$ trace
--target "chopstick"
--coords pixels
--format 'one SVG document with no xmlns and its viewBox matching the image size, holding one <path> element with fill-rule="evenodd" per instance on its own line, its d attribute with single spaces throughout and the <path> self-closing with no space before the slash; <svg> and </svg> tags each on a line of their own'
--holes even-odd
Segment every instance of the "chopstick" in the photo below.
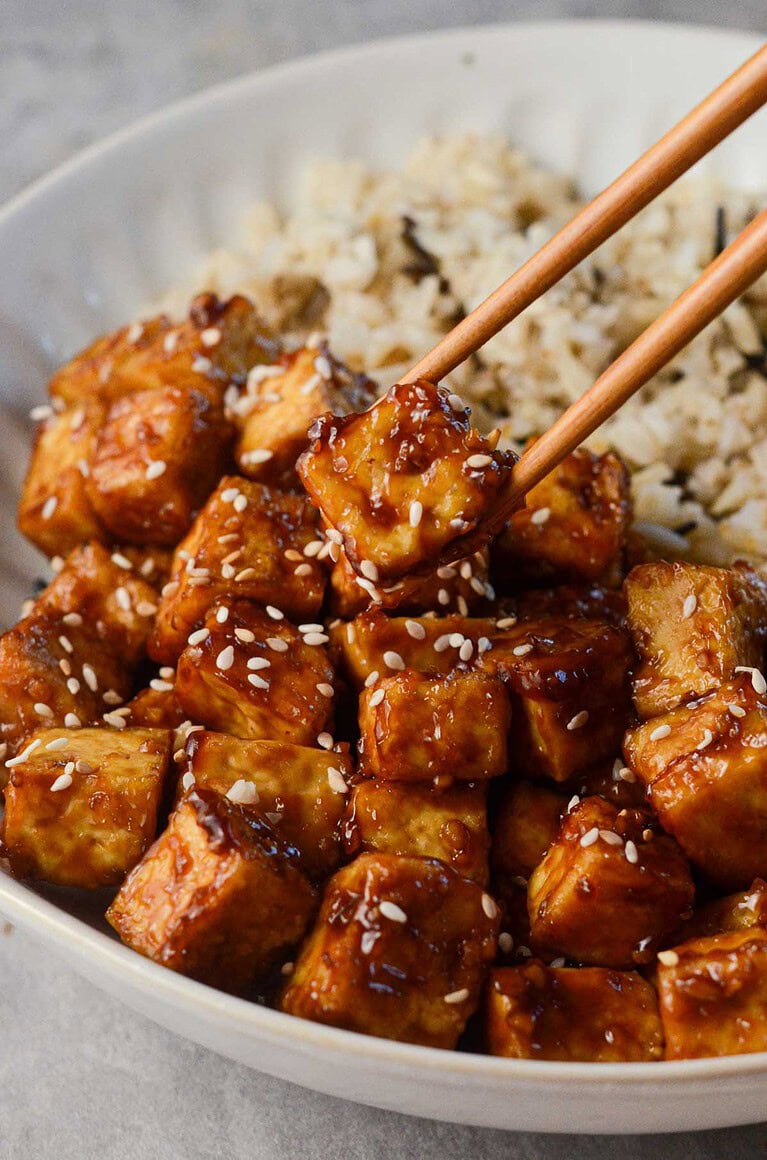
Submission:
<svg viewBox="0 0 767 1160">
<path fill-rule="evenodd" d="M 583 209 L 544 246 L 452 330 L 399 381 L 407 383 L 421 378 L 438 383 L 635 215 L 767 102 L 767 45 L 748 60 Z"/>
<path fill-rule="evenodd" d="M 708 266 L 695 282 L 650 325 L 520 458 L 513 470 L 511 484 L 492 515 L 492 525 L 500 527 L 519 505 L 525 493 L 538 483 L 634 393 L 686 346 L 692 339 L 767 271 L 767 210 L 763 210 L 721 254 Z"/>
</svg>

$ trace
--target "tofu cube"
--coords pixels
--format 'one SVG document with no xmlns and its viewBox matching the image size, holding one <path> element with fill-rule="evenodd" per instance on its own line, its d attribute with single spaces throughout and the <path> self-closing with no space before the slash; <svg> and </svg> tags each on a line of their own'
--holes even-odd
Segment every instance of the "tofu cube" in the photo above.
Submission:
<svg viewBox="0 0 767 1160">
<path fill-rule="evenodd" d="M 345 619 L 351 619 L 372 605 L 418 616 L 431 611 L 439 615 L 447 615 L 456 612 L 463 616 L 467 616 L 494 596 L 494 590 L 488 582 L 488 552 L 483 550 L 469 557 L 449 565 L 441 566 L 424 575 L 407 577 L 385 587 L 376 588 L 370 581 L 358 575 L 342 552 L 331 573 L 330 582 L 331 612 Z"/>
<path fill-rule="evenodd" d="M 498 614 L 501 618 L 508 613 L 516 615 L 519 620 L 529 621 L 554 616 L 580 621 L 584 619 L 595 620 L 622 628 L 626 628 L 627 614 L 627 602 L 623 589 L 609 589 L 597 584 L 575 584 L 525 590 L 499 602 Z"/>
<path fill-rule="evenodd" d="M 113 403 L 98 437 L 86 486 L 93 509 L 114 537 L 125 542 L 173 546 L 181 539 L 228 464 L 232 433 L 219 401 L 208 390 L 179 387 L 159 387 L 152 390 L 136 392 Z"/>
<path fill-rule="evenodd" d="M 304 868 L 314 878 L 326 876 L 338 865 L 342 852 L 340 826 L 345 812 L 352 767 L 348 753 L 301 746 L 281 741 L 248 741 L 214 732 L 196 731 L 189 735 L 187 743 L 187 763 L 183 781 L 192 779 L 195 787 L 211 790 L 226 796 L 236 784 L 241 798 L 253 797 L 253 803 L 283 840 L 299 850 Z"/>
<path fill-rule="evenodd" d="M 125 719 L 127 724 L 152 728 L 164 728 L 174 731 L 187 721 L 187 716 L 176 694 L 174 682 L 156 677 L 149 686 L 139 691 L 126 705 Z"/>
<path fill-rule="evenodd" d="M 560 821 L 568 802 L 566 795 L 550 787 L 515 779 L 502 787 L 496 806 L 492 831 L 491 862 L 494 880 L 500 883 L 517 884 L 515 880 L 528 879 L 558 835 Z"/>
<path fill-rule="evenodd" d="M 492 649 L 484 652 L 479 663 L 482 669 L 500 677 L 508 688 L 512 706 L 510 745 L 514 768 L 524 775 L 543 775 L 558 781 L 568 781 L 602 758 L 613 757 L 619 749 L 629 712 L 629 669 L 632 657 L 627 634 L 611 625 L 592 621 L 578 622 L 552 617 L 518 624 L 491 634 Z"/>
<path fill-rule="evenodd" d="M 559 787 L 581 797 L 596 796 L 602 798 L 618 808 L 645 809 L 650 806 L 648 792 L 641 779 L 625 763 L 622 757 L 601 761 L 583 771 L 566 786 Z"/>
<path fill-rule="evenodd" d="M 216 601 L 229 598 L 251 600 L 261 604 L 274 604 L 298 622 L 315 620 L 322 604 L 326 579 L 323 565 L 314 558 L 302 560 L 303 550 L 311 543 L 318 543 L 317 514 L 305 497 L 277 491 L 238 476 L 227 476 L 222 479 L 175 553 L 171 578 L 163 590 L 157 619 L 149 646 L 150 656 L 160 664 L 174 664 L 192 631 L 201 625 L 207 612 Z"/>
<path fill-rule="evenodd" d="M 656 995 L 652 986 L 636 972 L 622 972 L 596 967 L 571 969 L 546 967 L 538 961 L 523 966 L 497 969 L 491 973 L 487 994 L 485 1017 L 485 1037 L 489 1054 L 508 1058 L 590 1062 L 594 1063 L 654 1061 L 663 1058 L 663 1038 Z"/>
<path fill-rule="evenodd" d="M 470 781 L 494 777 L 506 772 L 508 765 L 507 740 L 510 714 L 508 698 L 501 681 L 485 673 L 456 671 L 445 677 L 430 677 L 408 669 L 380 679 L 361 693 L 359 704 L 361 769 L 374 776 L 393 781 L 458 780 Z"/>
<path fill-rule="evenodd" d="M 633 687 L 635 708 L 643 720 L 666 712 L 690 698 L 710 692 L 731 679 L 739 666 L 760 666 L 763 660 L 767 630 L 767 584 L 745 565 L 727 569 L 692 564 L 658 562 L 633 568 L 624 584 L 629 606 L 629 627 L 639 662 L 635 669 Z"/>
<path fill-rule="evenodd" d="M 53 400 L 69 407 L 76 407 L 94 400 L 109 403 L 130 389 L 119 377 L 118 372 L 120 367 L 139 353 L 161 347 L 164 338 L 172 329 L 172 321 L 163 314 L 155 317 L 127 325 L 98 338 L 61 367 L 50 380 L 49 393 Z"/>
<path fill-rule="evenodd" d="M 506 528 L 493 545 L 493 580 L 500 591 L 513 591 L 533 585 L 556 583 L 600 583 L 610 587 L 617 587 L 622 580 L 627 532 L 631 517 L 629 473 L 619 457 L 611 452 L 600 456 L 582 448 L 575 451 L 527 494 L 525 506 L 513 514 Z"/>
<path fill-rule="evenodd" d="M 125 944 L 161 965 L 229 992 L 240 993 L 264 979 L 281 958 L 299 942 L 315 910 L 315 895 L 312 886 L 297 865 L 297 853 L 279 838 L 262 817 L 209 790 L 193 789 L 184 797 L 171 816 L 169 825 L 124 883 L 106 916 Z"/>
<path fill-rule="evenodd" d="M 6 789 L 3 840 L 11 868 L 18 877 L 39 879 L 56 885 L 92 889 L 118 885 L 138 861 L 155 836 L 157 816 L 170 755 L 170 735 L 166 730 L 85 728 L 75 730 L 52 728 L 33 733 L 22 753 L 12 760 L 10 781 Z"/>
<path fill-rule="evenodd" d="M 719 934 L 743 931 L 758 927 L 767 929 L 767 882 L 757 877 L 748 889 L 722 898 L 713 899 L 698 907 L 688 921 L 683 924 L 675 934 L 675 943 L 684 942 L 693 938 L 705 938 Z"/>
<path fill-rule="evenodd" d="M 407 668 L 421 673 L 446 676 L 460 666 L 465 667 L 482 650 L 490 645 L 490 636 L 495 630 L 495 621 L 488 618 L 466 618 L 454 615 L 441 618 L 426 616 L 409 618 L 389 617 L 375 607 L 363 613 L 347 624 L 337 623 L 329 628 L 332 652 L 350 683 L 359 692 L 367 683 Z M 469 661 L 462 660 L 461 651 Z"/>
<path fill-rule="evenodd" d="M 374 582 L 398 578 L 450 553 L 455 560 L 484 545 L 482 526 L 491 518 L 504 484 L 508 481 L 514 458 L 509 452 L 501 452 L 469 425 L 468 408 L 452 409 L 449 393 L 422 380 L 414 384 L 396 385 L 369 411 L 344 417 L 327 414 L 315 422 L 309 433 L 310 445 L 299 461 L 299 473 L 307 490 L 331 527 L 341 534 L 346 555 L 357 572 Z"/>
<path fill-rule="evenodd" d="M 657 978 L 661 1016 L 666 1045 L 665 1056 L 668 1060 L 734 1055 L 767 1050 L 767 929 L 755 928 L 706 938 L 691 940 L 659 955 Z"/>
<path fill-rule="evenodd" d="M 487 790 L 485 784 L 464 782 L 439 790 L 424 784 L 406 784 L 371 779 L 358 782 L 353 788 L 343 835 L 347 854 L 354 856 L 363 851 L 397 855 L 413 855 L 439 859 L 463 876 L 486 886 L 489 878 L 488 869 Z"/>
<path fill-rule="evenodd" d="M 82 406 L 53 415 L 42 423 L 38 430 L 18 509 L 18 525 L 21 532 L 48 556 L 65 555 L 83 541 L 107 539 L 105 530 L 94 509 L 87 492 L 86 481 L 94 454 L 99 431 L 104 419 L 104 407 L 96 400 L 90 400 Z"/>
<path fill-rule="evenodd" d="M 273 620 L 264 610 L 246 600 L 212 607 L 204 624 L 207 635 L 195 632 L 179 658 L 175 692 L 188 717 L 208 728 L 245 739 L 265 739 L 291 742 L 297 745 L 314 745 L 317 737 L 333 721 L 335 672 L 324 645 L 311 643 L 319 634 L 302 634 L 287 619 Z"/>
<path fill-rule="evenodd" d="M 649 962 L 664 935 L 674 929 L 693 905 L 694 887 L 687 860 L 674 839 L 659 832 L 647 812 L 618 809 L 598 798 L 588 798 L 575 805 L 562 819 L 558 835 L 528 881 L 528 906 L 533 945 L 588 965 L 623 968 Z"/>
<path fill-rule="evenodd" d="M 755 691 L 749 675 L 742 675 L 698 701 L 661 715 L 627 732 L 624 747 L 627 763 L 649 790 L 649 798 L 665 830 L 674 835 L 693 863 L 722 889 L 744 888 L 767 867 L 767 696 Z"/>
<path fill-rule="evenodd" d="M 434 859 L 363 853 L 350 865 L 337 872 L 327 885 L 317 923 L 301 950 L 280 1004 L 282 1010 L 300 1017 L 380 1037 L 447 1049 L 454 1048 L 469 1016 L 476 1010 L 485 971 L 494 957 L 498 925 L 495 905 L 484 905 L 482 888 Z"/>
<path fill-rule="evenodd" d="M 308 429 L 325 411 L 340 416 L 366 408 L 375 398 L 374 384 L 364 376 L 350 373 L 324 346 L 320 349 L 305 348 L 284 356 L 280 362 L 272 366 L 257 366 L 248 377 L 246 390 L 232 407 L 232 416 L 239 433 L 236 449 L 237 463 L 243 474 L 259 481 L 280 486 L 291 486 L 297 483 L 296 461 L 308 444 Z"/>
</svg>

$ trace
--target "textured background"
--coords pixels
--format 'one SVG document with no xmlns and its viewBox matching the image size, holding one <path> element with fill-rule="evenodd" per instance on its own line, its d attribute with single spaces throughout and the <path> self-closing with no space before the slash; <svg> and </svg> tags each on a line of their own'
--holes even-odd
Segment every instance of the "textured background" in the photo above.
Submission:
<svg viewBox="0 0 767 1160">
<path fill-rule="evenodd" d="M 413 1158 L 433 1160 L 742 1160 L 767 1156 L 767 1126 L 675 1137 L 595 1138 L 518 1135 L 418 1121 L 320 1096 L 251 1072 L 172 1036 L 98 992 L 52 958 L 41 944 L 0 924 L 0 1160 L 250 1160 L 313 1160 L 339 1154 L 362 1160 Z M 147 112 L 208 85 L 293 56 L 379 36 L 508 19 L 600 16 L 688 20 L 767 32 L 767 0 L 385 0 L 101 0 L 0 0 L 0 201 L 80 148 Z"/>
</svg>

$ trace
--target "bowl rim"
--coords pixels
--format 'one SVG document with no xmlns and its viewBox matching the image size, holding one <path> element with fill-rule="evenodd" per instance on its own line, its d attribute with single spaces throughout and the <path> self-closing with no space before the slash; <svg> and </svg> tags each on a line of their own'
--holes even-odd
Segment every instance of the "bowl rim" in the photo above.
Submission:
<svg viewBox="0 0 767 1160">
<path fill-rule="evenodd" d="M 347 1067 L 351 1056 L 408 1073 L 419 1070 L 437 1078 L 447 1075 L 479 1081 L 523 1080 L 535 1084 L 552 1082 L 572 1088 L 608 1084 L 652 1086 L 664 1081 L 722 1080 L 734 1077 L 767 1075 L 767 1051 L 731 1056 L 673 1061 L 618 1063 L 559 1062 L 501 1058 L 476 1052 L 452 1051 L 389 1040 L 302 1019 L 217 990 L 154 963 L 39 894 L 0 868 L 0 914 L 35 934 L 45 935 L 71 956 L 84 955 L 109 967 L 114 978 L 137 991 L 149 991 L 192 1019 L 205 1015 L 219 1027 L 255 1041 L 266 1039 L 342 1060 Z M 584 29 L 628 36 L 658 31 L 675 37 L 726 40 L 748 52 L 757 50 L 765 41 L 758 33 L 694 23 L 632 19 L 553 19 L 496 22 L 378 38 L 316 53 L 307 53 L 215 84 L 142 116 L 81 150 L 35 180 L 0 207 L 0 229 L 37 200 L 113 152 L 206 108 L 237 99 L 240 93 L 342 65 L 349 57 L 374 56 L 384 47 L 411 50 L 438 42 L 446 45 L 469 37 L 475 43 L 500 35 L 545 36 L 554 32 L 581 34 Z"/>
</svg>

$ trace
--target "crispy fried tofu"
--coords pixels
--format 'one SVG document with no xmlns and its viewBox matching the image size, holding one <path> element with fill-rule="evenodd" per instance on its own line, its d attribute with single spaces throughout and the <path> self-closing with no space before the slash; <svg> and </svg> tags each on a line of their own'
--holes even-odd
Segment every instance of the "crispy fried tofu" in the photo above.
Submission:
<svg viewBox="0 0 767 1160">
<path fill-rule="evenodd" d="M 100 430 L 105 417 L 104 406 L 93 398 L 83 405 L 52 416 L 41 424 L 38 430 L 18 509 L 18 525 L 21 532 L 34 544 L 49 556 L 68 554 L 71 549 L 88 540 L 105 540 L 107 534 L 88 496 L 86 483 Z"/>
<path fill-rule="evenodd" d="M 491 863 L 494 879 L 501 883 L 513 883 L 515 879 L 528 878 L 557 837 L 561 818 L 567 806 L 567 795 L 547 786 L 516 780 L 503 785 L 496 807 L 492 832 Z"/>
<path fill-rule="evenodd" d="M 667 711 L 690 698 L 710 692 L 734 676 L 739 666 L 760 666 L 763 660 L 767 630 L 767 584 L 745 565 L 727 569 L 692 564 L 659 562 L 635 567 L 624 582 L 629 608 L 628 624 L 639 661 L 634 674 L 634 701 L 639 717 L 648 718 Z"/>
<path fill-rule="evenodd" d="M 498 617 L 503 617 L 506 611 L 525 621 L 555 616 L 580 621 L 584 619 L 595 620 L 622 628 L 626 628 L 627 602 L 623 589 L 609 589 L 599 585 L 559 585 L 554 587 L 530 589 L 517 593 L 514 597 L 499 600 Z"/>
<path fill-rule="evenodd" d="M 657 978 L 661 1016 L 666 1044 L 665 1059 L 683 1059 L 740 1054 L 767 1050 L 767 931 L 762 927 L 688 941 L 659 955 Z"/>
<path fill-rule="evenodd" d="M 207 789 L 193 789 L 184 797 L 171 816 L 169 825 L 124 883 L 106 916 L 125 944 L 164 966 L 230 992 L 240 993 L 263 978 L 301 938 L 315 908 L 314 890 L 298 866 L 297 852 L 281 840 L 262 817 Z"/>
<path fill-rule="evenodd" d="M 482 888 L 434 859 L 363 853 L 350 865 L 337 872 L 327 885 L 318 920 L 299 954 L 293 974 L 281 998 L 280 1009 L 300 1017 L 385 1038 L 453 1049 L 469 1017 L 477 1007 L 485 969 L 493 959 L 498 926 L 496 909 L 491 899 L 484 907 Z"/>
<path fill-rule="evenodd" d="M 122 381 L 118 372 L 122 365 L 144 351 L 158 349 L 173 325 L 167 315 L 161 315 L 125 326 L 98 338 L 59 369 L 49 382 L 49 392 L 52 398 L 68 406 L 78 406 L 95 399 L 107 404 L 133 388 Z"/>
<path fill-rule="evenodd" d="M 359 702 L 360 752 L 362 769 L 376 777 L 394 781 L 455 780 L 470 781 L 498 776 L 506 771 L 508 764 L 507 739 L 510 717 L 509 701 L 502 681 L 486 673 L 456 671 L 444 677 L 431 677 L 407 669 L 380 679 L 361 693 Z"/>
<path fill-rule="evenodd" d="M 571 969 L 546 967 L 541 962 L 531 962 L 523 966 L 497 969 L 491 973 L 486 995 L 485 1036 L 489 1054 L 511 1058 L 591 1062 L 652 1061 L 663 1057 L 663 1037 L 654 988 L 636 972 L 622 972 L 596 967 Z"/>
<path fill-rule="evenodd" d="M 347 854 L 354 856 L 364 851 L 401 855 L 415 855 L 439 859 L 463 876 L 486 886 L 488 881 L 487 790 L 483 783 L 460 783 L 441 790 L 422 784 L 403 784 L 369 779 L 359 782 L 353 788 L 343 833 Z"/>
<path fill-rule="evenodd" d="M 748 930 L 754 927 L 761 927 L 767 929 L 767 882 L 760 878 L 756 878 L 748 889 L 720 898 L 713 899 L 696 908 L 690 919 L 681 926 L 675 934 L 675 942 L 683 942 L 693 938 L 706 938 L 714 935 Z"/>
<path fill-rule="evenodd" d="M 449 393 L 422 380 L 414 384 L 393 386 L 372 410 L 340 418 L 329 413 L 316 421 L 309 433 L 310 445 L 299 461 L 299 473 L 308 492 L 330 525 L 341 534 L 346 555 L 359 574 L 374 582 L 399 578 L 451 553 L 455 560 L 482 546 L 481 527 L 490 516 L 514 461 L 511 453 L 494 450 L 494 445 L 471 427 L 466 407 L 452 408 Z"/>
<path fill-rule="evenodd" d="M 363 613 L 347 624 L 337 623 L 329 628 L 332 652 L 356 691 L 380 677 L 408 668 L 417 672 L 445 676 L 461 665 L 465 665 L 490 644 L 490 636 L 495 630 L 495 621 L 488 618 L 466 618 L 459 616 L 448 616 L 440 619 L 427 616 L 409 618 L 391 617 L 374 608 Z"/>
<path fill-rule="evenodd" d="M 225 795 L 238 785 L 235 797 L 250 798 L 281 838 L 299 851 L 305 868 L 311 877 L 322 877 L 334 869 L 342 855 L 340 824 L 345 812 L 352 765 L 348 753 L 301 746 L 281 741 L 248 741 L 218 733 L 204 731 L 191 733 L 187 742 L 188 761 L 183 781 L 192 778 L 195 785 Z"/>
<path fill-rule="evenodd" d="M 501 677 L 508 689 L 512 704 L 510 747 L 512 767 L 523 774 L 547 776 L 557 781 L 572 779 L 599 759 L 613 756 L 618 751 L 629 711 L 629 668 L 632 656 L 627 635 L 612 625 L 591 621 L 576 622 L 553 617 L 517 624 L 491 635 L 492 648 L 484 652 L 479 663 L 483 669 Z"/>
<path fill-rule="evenodd" d="M 322 634 L 302 633 L 284 617 L 275 621 L 266 611 L 246 600 L 211 607 L 203 629 L 195 632 L 178 660 L 176 694 L 188 717 L 214 730 L 243 738 L 293 742 L 297 745 L 314 745 L 318 734 L 327 728 L 334 715 L 335 672 L 323 643 L 311 643 Z"/>
<path fill-rule="evenodd" d="M 583 448 L 575 451 L 527 494 L 525 506 L 513 514 L 508 525 L 493 544 L 493 580 L 501 592 L 514 591 L 531 585 L 574 582 L 599 583 L 611 587 L 619 585 L 622 579 L 627 531 L 631 516 L 629 477 L 626 467 L 616 454 L 610 453 L 599 456 Z"/>
<path fill-rule="evenodd" d="M 353 374 L 324 347 L 320 349 L 305 348 L 284 356 L 281 362 L 272 366 L 256 367 L 248 377 L 247 389 L 232 407 L 233 418 L 239 433 L 236 449 L 237 463 L 243 474 L 268 484 L 291 486 L 297 484 L 296 461 L 308 444 L 308 431 L 313 422 L 326 411 L 339 416 L 365 409 L 375 398 L 374 384 L 363 375 Z"/>
<path fill-rule="evenodd" d="M 628 764 L 648 788 L 650 799 L 665 829 L 675 836 L 691 860 L 714 882 L 726 889 L 744 888 L 767 867 L 767 695 L 755 692 L 750 675 L 741 675 L 706 697 L 651 719 L 626 733 L 624 749 Z"/>
<path fill-rule="evenodd" d="M 321 546 L 316 525 L 317 513 L 304 497 L 278 491 L 240 477 L 224 477 L 197 517 L 189 533 L 176 550 L 170 582 L 165 586 L 149 649 L 153 660 L 172 665 L 186 644 L 188 634 L 201 625 L 209 608 L 218 600 L 230 598 L 251 600 L 264 605 L 271 603 L 299 622 L 315 620 L 321 606 L 327 577 L 322 566 L 315 558 L 303 559 L 303 549 L 313 542 Z"/>
<path fill-rule="evenodd" d="M 430 611 L 443 615 L 454 613 L 467 616 L 494 596 L 494 590 L 488 582 L 488 552 L 482 549 L 470 557 L 452 564 L 440 566 L 425 575 L 407 577 L 384 587 L 377 587 L 354 571 L 342 551 L 330 577 L 331 612 L 345 619 L 350 619 L 376 603 L 386 610 L 396 609 L 399 614 L 407 613 L 418 616 Z"/>
<path fill-rule="evenodd" d="M 166 730 L 86 728 L 74 730 L 49 727 L 32 734 L 23 752 L 14 758 L 5 797 L 3 840 L 13 873 L 59 885 L 91 889 L 118 885 L 155 837 L 158 810 L 170 754 L 170 735 Z"/>
<path fill-rule="evenodd" d="M 126 724 L 154 728 L 178 729 L 188 718 L 176 694 L 174 682 L 163 678 L 155 678 L 148 687 L 140 690 L 124 707 L 130 712 L 125 713 Z"/>
<path fill-rule="evenodd" d="M 546 949 L 590 965 L 621 968 L 649 962 L 664 935 L 675 928 L 693 905 L 694 888 L 687 860 L 674 839 L 659 832 L 645 811 L 619 810 L 598 798 L 588 798 L 575 805 L 562 819 L 558 835 L 531 876 L 528 888 L 528 907 L 534 948 Z"/>
<path fill-rule="evenodd" d="M 173 546 L 181 539 L 227 465 L 233 430 L 225 418 L 220 401 L 207 390 L 168 386 L 137 392 L 113 402 L 98 438 L 85 484 L 92 507 L 112 536 L 124 542 Z"/>
</svg>

